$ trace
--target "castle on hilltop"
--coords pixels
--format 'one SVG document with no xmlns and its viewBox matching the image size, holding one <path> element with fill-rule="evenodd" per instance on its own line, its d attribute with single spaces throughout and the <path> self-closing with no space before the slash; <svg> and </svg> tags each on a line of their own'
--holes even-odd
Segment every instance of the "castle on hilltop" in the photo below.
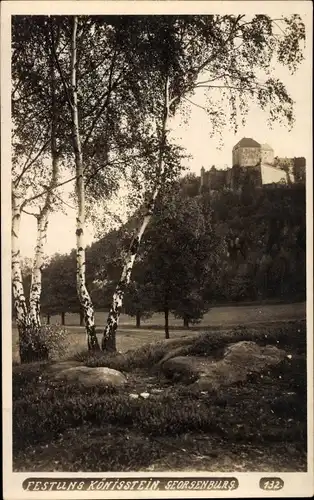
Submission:
<svg viewBox="0 0 314 500">
<path fill-rule="evenodd" d="M 267 185 L 287 184 L 298 183 L 305 183 L 305 169 L 306 163 L 305 158 L 283 158 L 275 157 L 273 148 L 267 144 L 260 144 L 252 138 L 243 138 L 233 147 L 232 154 L 232 167 L 221 171 L 214 166 L 207 172 L 202 166 L 201 173 L 201 181 L 200 185 L 201 191 L 205 189 L 212 191 L 227 189 L 234 191 L 241 191 L 245 185 L 257 188 Z"/>
</svg>

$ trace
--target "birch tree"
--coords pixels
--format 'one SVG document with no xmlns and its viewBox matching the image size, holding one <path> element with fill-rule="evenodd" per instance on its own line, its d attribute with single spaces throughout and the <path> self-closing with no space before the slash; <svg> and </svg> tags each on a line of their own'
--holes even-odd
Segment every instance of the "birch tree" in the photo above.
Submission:
<svg viewBox="0 0 314 500">
<path fill-rule="evenodd" d="M 74 15 L 73 24 L 71 46 L 71 77 L 72 99 L 71 109 L 72 111 L 72 123 L 73 147 L 75 156 L 76 172 L 76 190 L 78 205 L 76 236 L 76 243 L 77 253 L 76 257 L 77 263 L 76 271 L 77 291 L 80 303 L 83 311 L 87 335 L 87 340 L 89 349 L 99 349 L 95 328 L 94 310 L 92 302 L 86 286 L 85 271 L 85 244 L 84 240 L 85 220 L 85 199 L 84 176 L 83 161 L 79 126 L 78 107 L 77 82 L 77 36 L 78 18 Z"/>
<path fill-rule="evenodd" d="M 213 134 L 217 132 L 221 134 L 224 127 L 231 124 L 236 132 L 239 118 L 244 122 L 249 109 L 249 103 L 256 104 L 269 113 L 270 122 L 277 120 L 293 125 L 293 102 L 282 82 L 274 76 L 274 63 L 282 64 L 294 73 L 302 59 L 302 45 L 305 39 L 305 27 L 299 15 L 273 19 L 265 15 L 249 17 L 242 15 L 208 16 L 141 16 L 130 21 L 129 36 L 137 37 L 142 61 L 142 70 L 139 75 L 141 86 L 141 105 L 150 109 L 151 117 L 160 115 L 160 95 L 162 94 L 162 114 L 157 128 L 160 132 L 158 160 L 155 165 L 155 184 L 145 205 L 143 220 L 135 235 L 124 263 L 121 276 L 115 291 L 103 336 L 102 349 L 115 349 L 115 337 L 125 289 L 130 280 L 133 266 L 143 234 L 151 219 L 162 181 L 165 177 L 164 150 L 169 132 L 169 117 L 188 112 L 188 107 L 194 105 L 203 108 L 209 117 Z M 206 105 L 201 105 L 194 101 L 200 90 L 206 95 Z"/>
<path fill-rule="evenodd" d="M 56 203 L 55 193 L 59 180 L 59 165 L 60 153 L 57 146 L 57 136 L 59 129 L 57 122 L 58 111 L 55 68 L 48 29 L 45 23 L 28 22 L 26 18 L 15 18 L 13 26 L 12 79 L 14 84 L 12 94 L 12 110 L 13 126 L 12 143 L 13 147 L 12 168 L 12 273 L 13 293 L 17 324 L 20 336 L 20 357 L 22 362 L 47 356 L 47 350 L 40 339 L 39 332 L 41 325 L 40 313 L 41 275 L 44 258 L 44 249 L 47 233 L 49 215 Z M 22 214 L 36 217 L 37 224 L 37 239 L 34 253 L 28 306 L 25 296 L 21 272 L 20 237 L 20 223 Z M 32 44 L 25 44 L 25 34 L 29 34 Z"/>
<path fill-rule="evenodd" d="M 147 139 L 147 134 L 141 123 L 142 109 L 139 105 L 138 81 L 134 77 L 134 69 L 140 70 L 139 53 L 135 65 L 133 60 L 132 47 L 126 46 L 124 36 L 127 32 L 127 26 L 108 18 L 87 18 L 76 16 L 64 19 L 64 25 L 71 26 L 70 58 L 56 56 L 56 62 L 71 116 L 71 138 L 75 160 L 77 215 L 76 240 L 77 256 L 77 288 L 79 300 L 84 314 L 89 349 L 99 349 L 95 328 L 94 310 L 90 294 L 86 285 L 86 265 L 84 235 L 87 210 L 101 199 L 104 206 L 119 187 L 120 180 L 126 177 L 132 166 L 141 164 L 145 156 L 140 148 L 135 146 L 135 138 L 142 134 L 141 147 Z M 65 38 L 69 35 L 65 29 Z"/>
<path fill-rule="evenodd" d="M 169 115 L 170 98 L 169 91 L 169 77 L 166 75 L 164 90 L 164 105 L 161 130 L 159 153 L 156 183 L 152 193 L 145 203 L 143 219 L 141 224 L 133 239 L 123 265 L 122 273 L 113 295 L 112 302 L 109 312 L 107 323 L 104 330 L 102 342 L 102 350 L 116 350 L 115 339 L 115 335 L 118 325 L 119 317 L 122 306 L 124 294 L 127 286 L 130 283 L 131 275 L 135 260 L 143 235 L 153 215 L 156 201 L 160 190 L 160 185 L 165 173 L 164 150 L 167 139 Z"/>
<path fill-rule="evenodd" d="M 88 348 L 92 350 L 98 350 L 99 346 L 95 329 L 94 307 L 86 285 L 86 263 L 84 234 L 85 230 L 86 206 L 86 183 L 96 178 L 99 193 L 108 195 L 113 190 L 117 188 L 116 184 L 108 181 L 108 175 L 103 179 L 102 170 L 109 169 L 109 113 L 112 97 L 121 77 L 121 71 L 116 67 L 117 53 L 115 48 L 105 48 L 104 52 L 107 58 L 99 50 L 99 45 L 107 40 L 107 27 L 90 19 L 83 19 L 74 16 L 64 20 L 70 28 L 71 35 L 69 60 L 60 57 L 55 53 L 56 61 L 71 115 L 71 123 L 70 132 L 75 162 L 77 211 L 76 226 L 76 274 L 77 292 L 85 323 Z M 107 72 L 109 73 L 107 84 L 103 83 Z M 98 146 L 99 142 L 103 143 L 100 152 Z M 93 197 L 96 190 L 94 185 Z"/>
</svg>

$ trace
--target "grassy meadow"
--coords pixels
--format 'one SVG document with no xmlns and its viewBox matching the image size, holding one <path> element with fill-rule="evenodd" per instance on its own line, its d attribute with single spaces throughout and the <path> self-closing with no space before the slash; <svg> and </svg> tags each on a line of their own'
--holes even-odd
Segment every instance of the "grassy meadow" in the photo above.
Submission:
<svg viewBox="0 0 314 500">
<path fill-rule="evenodd" d="M 284 321 L 304 319 L 306 314 L 306 305 L 303 301 L 299 303 L 286 304 L 238 305 L 230 306 L 214 307 L 205 315 L 200 323 L 187 329 L 183 327 L 183 320 L 170 315 L 169 319 L 171 338 L 179 337 L 194 331 L 200 331 L 210 328 L 218 330 L 222 327 L 226 327 L 242 325 L 269 324 Z M 163 314 L 158 313 L 149 318 L 142 321 L 139 330 L 135 325 L 135 318 L 122 314 L 120 319 L 117 337 L 117 349 L 122 352 L 138 348 L 142 345 L 151 342 L 158 341 L 164 339 L 163 322 Z M 66 323 L 65 327 L 68 333 L 69 355 L 86 348 L 85 328 L 79 326 L 79 314 L 67 313 L 66 318 Z M 107 313 L 95 311 L 95 319 L 99 340 L 101 340 L 101 333 L 107 318 Z M 14 362 L 18 362 L 19 358 L 17 344 L 18 337 L 16 328 L 13 324 L 13 336 L 12 353 Z M 60 324 L 60 315 L 51 316 L 51 324 Z"/>
</svg>

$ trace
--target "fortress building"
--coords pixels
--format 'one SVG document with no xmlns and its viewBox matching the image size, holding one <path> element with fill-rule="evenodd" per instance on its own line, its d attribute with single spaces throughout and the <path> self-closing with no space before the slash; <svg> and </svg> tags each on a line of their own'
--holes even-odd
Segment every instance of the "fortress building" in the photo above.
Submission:
<svg viewBox="0 0 314 500">
<path fill-rule="evenodd" d="M 232 154 L 232 166 L 247 167 L 252 167 L 257 165 L 261 162 L 267 164 L 273 164 L 274 158 L 274 151 L 269 145 L 265 144 L 261 145 L 252 138 L 243 138 L 233 147 Z"/>
<path fill-rule="evenodd" d="M 218 170 L 213 165 L 208 172 L 202 166 L 201 173 L 201 190 L 219 191 L 223 189 L 230 189 L 234 191 L 241 191 L 245 185 L 249 187 L 259 188 L 265 185 L 288 184 L 296 182 L 301 183 L 305 183 L 305 158 L 281 158 L 275 157 L 273 148 L 267 144 L 260 144 L 252 138 L 243 138 L 232 148 L 232 168 L 222 170 Z"/>
</svg>

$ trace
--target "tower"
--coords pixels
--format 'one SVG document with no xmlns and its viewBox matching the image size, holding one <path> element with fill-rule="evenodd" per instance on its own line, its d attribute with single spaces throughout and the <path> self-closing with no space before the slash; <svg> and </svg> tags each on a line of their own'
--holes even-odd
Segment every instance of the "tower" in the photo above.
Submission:
<svg viewBox="0 0 314 500">
<path fill-rule="evenodd" d="M 261 145 L 252 138 L 242 138 L 234 147 L 232 153 L 232 163 L 233 167 L 237 166 L 240 167 L 254 167 L 260 162 L 261 158 Z"/>
</svg>

